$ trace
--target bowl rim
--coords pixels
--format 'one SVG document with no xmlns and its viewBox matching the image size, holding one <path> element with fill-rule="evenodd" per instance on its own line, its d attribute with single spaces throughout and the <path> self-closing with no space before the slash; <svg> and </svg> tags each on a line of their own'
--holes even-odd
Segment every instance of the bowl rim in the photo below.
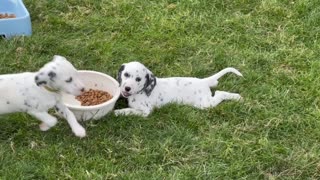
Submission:
<svg viewBox="0 0 320 180">
<path fill-rule="evenodd" d="M 99 109 L 103 107 L 116 102 L 120 96 L 120 88 L 117 88 L 116 92 L 115 93 L 111 99 L 103 103 L 91 106 L 85 106 L 71 105 L 67 103 L 63 102 L 68 108 L 75 110 L 94 110 Z M 105 77 L 109 79 L 118 87 L 119 87 L 119 83 L 114 78 L 109 75 L 105 74 L 101 72 L 89 70 L 79 70 L 76 72 L 83 73 L 91 73 L 98 74 Z"/>
<path fill-rule="evenodd" d="M 17 4 L 14 6 L 18 7 L 18 5 L 21 9 L 22 8 L 24 14 L 25 12 L 24 16 L 12 18 L 8 18 L 0 19 L 0 23 L 2 20 L 3 22 L 8 21 L 8 22 L 13 21 L 24 19 L 28 18 L 29 16 L 30 18 L 30 14 L 23 1 L 21 0 L 16 0 L 18 1 L 13 3 Z M 15 12 L 14 14 L 16 14 Z"/>
</svg>

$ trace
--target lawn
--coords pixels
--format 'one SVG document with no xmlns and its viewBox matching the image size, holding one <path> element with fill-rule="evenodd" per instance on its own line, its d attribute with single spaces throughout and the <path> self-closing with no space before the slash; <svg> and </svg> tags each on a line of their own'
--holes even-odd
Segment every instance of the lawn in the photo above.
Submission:
<svg viewBox="0 0 320 180">
<path fill-rule="evenodd" d="M 217 89 L 240 93 L 244 98 L 243 102 L 226 101 L 215 108 L 201 110 L 188 106 L 172 104 L 156 110 L 147 118 L 133 116 L 119 117 L 110 114 L 100 120 L 82 123 L 87 131 L 87 137 L 82 139 L 75 137 L 65 120 L 61 119 L 58 124 L 48 132 L 41 132 L 38 127 L 39 121 L 26 114 L 20 113 L 0 116 L 0 179 L 279 179 L 320 179 L 320 173 L 320 95 L 319 60 L 320 38 L 320 6 L 317 1 L 307 0 L 159 0 L 70 0 L 66 1 L 24 0 L 32 19 L 33 35 L 29 37 L 20 37 L 8 40 L 0 40 L 0 74 L 29 71 L 36 71 L 56 54 L 64 55 L 79 69 L 97 70 L 116 77 L 118 69 L 122 63 L 137 60 L 145 64 L 159 77 L 181 76 L 206 77 L 228 66 L 234 67 L 244 74 L 243 78 L 229 74 L 222 78 Z M 125 107 L 125 101 L 121 99 L 115 108 Z"/>
</svg>

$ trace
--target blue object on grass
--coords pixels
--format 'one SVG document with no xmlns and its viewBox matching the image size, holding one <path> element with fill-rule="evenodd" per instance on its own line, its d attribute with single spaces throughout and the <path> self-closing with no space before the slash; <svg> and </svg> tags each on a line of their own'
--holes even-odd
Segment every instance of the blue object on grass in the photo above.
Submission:
<svg viewBox="0 0 320 180">
<path fill-rule="evenodd" d="M 17 17 L 13 18 L 10 18 L 0 19 L 0 36 L 4 36 L 5 38 L 9 38 L 13 36 L 19 35 L 30 36 L 32 33 L 31 22 L 30 15 L 25 6 L 22 0 L 0 0 L 0 14 L 5 14 L 5 13 L 9 14 L 13 14 Z"/>
</svg>

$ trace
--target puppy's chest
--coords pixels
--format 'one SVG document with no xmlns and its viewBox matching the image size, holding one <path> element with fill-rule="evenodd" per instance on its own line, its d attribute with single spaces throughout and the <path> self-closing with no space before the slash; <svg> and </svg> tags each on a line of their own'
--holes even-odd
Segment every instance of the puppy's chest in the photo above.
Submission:
<svg viewBox="0 0 320 180">
<path fill-rule="evenodd" d="M 151 100 L 147 98 L 147 96 L 139 94 L 138 95 L 128 98 L 128 103 L 129 107 L 140 109 L 149 108 L 151 108 L 152 104 L 150 101 Z"/>
</svg>

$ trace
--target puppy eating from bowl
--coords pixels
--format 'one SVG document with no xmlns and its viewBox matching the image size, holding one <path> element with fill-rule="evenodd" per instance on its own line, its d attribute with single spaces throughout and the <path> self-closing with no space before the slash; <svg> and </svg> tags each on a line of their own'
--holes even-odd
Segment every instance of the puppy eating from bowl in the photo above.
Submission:
<svg viewBox="0 0 320 180">
<path fill-rule="evenodd" d="M 211 87 L 216 87 L 218 84 L 218 79 L 227 73 L 231 72 L 239 76 L 243 76 L 240 72 L 234 68 L 226 68 L 209 77 L 201 79 L 192 77 L 181 77 L 159 78 L 155 77 L 151 71 L 142 64 L 138 62 L 132 62 L 121 65 L 118 74 L 118 79 L 120 86 L 122 96 L 128 99 L 129 108 L 115 110 L 115 115 L 129 115 L 148 116 L 154 108 L 157 108 L 169 103 L 176 103 L 180 104 L 191 105 L 197 108 L 203 109 L 217 106 L 220 103 L 225 100 L 240 100 L 241 98 L 240 94 L 221 91 L 215 91 L 215 93 L 212 97 Z"/>
<path fill-rule="evenodd" d="M 42 122 L 40 125 L 40 130 L 46 131 L 57 124 L 57 118 L 47 113 L 49 109 L 54 108 L 56 112 L 66 119 L 74 134 L 79 137 L 86 137 L 86 130 L 79 124 L 74 115 L 62 102 L 61 97 L 62 92 L 74 95 L 78 95 L 84 90 L 84 86 L 77 76 L 77 71 L 71 63 L 65 58 L 61 56 L 55 55 L 52 61 L 46 64 L 37 72 L 28 72 L 17 74 L 12 74 L 0 75 L 0 114 L 3 114 L 19 112 L 25 112 L 38 119 Z"/>
</svg>

